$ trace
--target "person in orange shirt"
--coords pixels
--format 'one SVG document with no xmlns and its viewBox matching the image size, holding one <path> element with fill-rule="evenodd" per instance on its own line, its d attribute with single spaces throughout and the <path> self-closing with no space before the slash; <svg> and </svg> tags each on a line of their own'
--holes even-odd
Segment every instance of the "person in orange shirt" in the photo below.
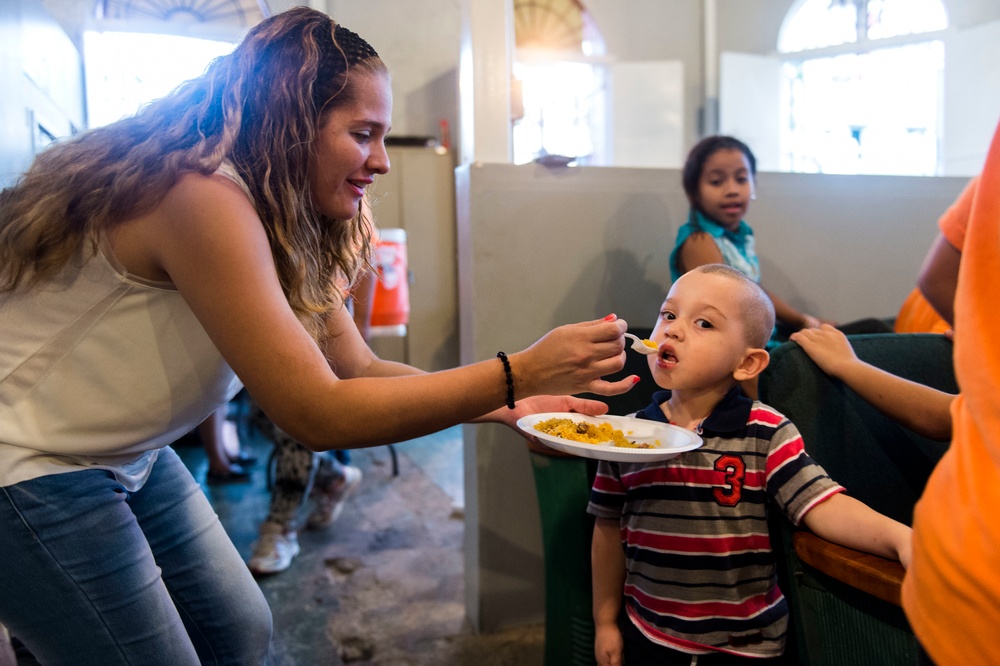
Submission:
<svg viewBox="0 0 1000 666">
<path fill-rule="evenodd" d="M 946 278 L 918 282 L 929 302 L 947 319 L 953 302 L 956 377 L 962 391 L 952 404 L 953 436 L 951 446 L 936 467 L 914 512 L 913 557 L 902 586 L 903 608 L 923 650 L 920 663 L 944 666 L 995 663 L 1000 652 L 995 633 L 1000 617 L 1000 521 L 996 520 L 1000 497 L 1000 340 L 997 336 L 998 318 L 994 300 L 1000 292 L 1000 155 L 1000 129 L 998 125 L 983 170 L 939 222 L 941 234 L 922 273 Z M 949 276 L 956 280 L 953 301 L 947 297 Z"/>
<path fill-rule="evenodd" d="M 944 334 L 952 330 L 949 323 L 943 319 L 926 299 L 918 287 L 914 287 L 901 306 L 894 323 L 893 332 L 898 333 L 921 333 Z"/>
</svg>

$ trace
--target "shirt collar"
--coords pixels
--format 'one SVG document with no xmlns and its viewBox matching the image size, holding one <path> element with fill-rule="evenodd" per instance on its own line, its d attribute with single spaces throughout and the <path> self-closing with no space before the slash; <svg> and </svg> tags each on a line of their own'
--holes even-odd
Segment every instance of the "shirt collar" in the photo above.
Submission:
<svg viewBox="0 0 1000 666">
<path fill-rule="evenodd" d="M 748 421 L 753 402 L 749 397 L 745 395 L 739 386 L 733 386 L 726 394 L 707 418 L 703 422 L 701 428 L 703 432 L 714 432 L 718 433 L 733 432 L 738 430 L 745 426 Z M 669 423 L 660 406 L 670 398 L 672 391 L 666 390 L 654 392 L 652 399 L 652 403 L 637 413 L 637 418 Z"/>
<path fill-rule="evenodd" d="M 741 220 L 735 231 L 731 231 L 710 219 L 698 210 L 692 210 L 695 217 L 695 225 L 701 230 L 716 238 L 724 236 L 738 243 L 742 244 L 748 236 L 752 236 L 753 232 L 751 228 L 745 221 Z"/>
</svg>

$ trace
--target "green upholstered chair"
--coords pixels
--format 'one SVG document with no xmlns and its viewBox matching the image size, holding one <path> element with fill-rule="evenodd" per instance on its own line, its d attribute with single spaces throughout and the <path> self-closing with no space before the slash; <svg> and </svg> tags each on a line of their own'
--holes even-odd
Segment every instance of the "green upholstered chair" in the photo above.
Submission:
<svg viewBox="0 0 1000 666">
<path fill-rule="evenodd" d="M 760 399 L 788 416 L 802 433 L 806 449 L 849 494 L 875 509 L 906 524 L 911 524 L 913 508 L 933 467 L 947 448 L 947 443 L 928 440 L 886 418 L 845 385 L 822 372 L 796 343 L 788 342 L 772 352 L 770 365 L 759 378 Z M 904 573 L 899 563 L 833 545 L 807 532 L 797 531 L 780 515 L 772 521 L 774 548 L 778 551 L 781 583 L 791 608 L 790 648 L 799 664 L 823 666 L 902 664 L 916 664 L 916 643 L 899 603 L 898 587 Z M 858 358 L 894 374 L 949 392 L 958 392 L 952 368 L 952 344 L 941 335 L 877 334 L 848 336 Z"/>
</svg>

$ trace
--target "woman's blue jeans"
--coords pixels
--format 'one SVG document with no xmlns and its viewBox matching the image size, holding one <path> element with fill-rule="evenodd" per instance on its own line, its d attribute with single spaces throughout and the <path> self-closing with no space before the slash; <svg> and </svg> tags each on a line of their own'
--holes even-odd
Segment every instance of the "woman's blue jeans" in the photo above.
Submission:
<svg viewBox="0 0 1000 666">
<path fill-rule="evenodd" d="M 109 666 L 120 664 L 158 664 L 177 666 L 196 664 L 256 665 L 266 663 L 271 635 L 271 613 L 263 596 L 196 481 L 172 449 L 162 449 L 145 486 L 135 493 L 128 493 L 109 472 L 93 469 L 47 476 L 0 488 L 0 620 L 44 665 Z"/>
</svg>

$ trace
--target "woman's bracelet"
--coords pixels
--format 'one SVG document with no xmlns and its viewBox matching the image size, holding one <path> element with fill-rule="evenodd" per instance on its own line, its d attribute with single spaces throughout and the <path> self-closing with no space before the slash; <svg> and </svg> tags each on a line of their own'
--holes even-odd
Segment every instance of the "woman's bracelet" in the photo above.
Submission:
<svg viewBox="0 0 1000 666">
<path fill-rule="evenodd" d="M 513 376 L 510 364 L 506 354 L 502 351 L 497 353 L 497 357 L 501 360 L 504 370 L 506 382 L 506 404 L 509 409 L 515 409 L 514 388 L 514 383 Z"/>
</svg>

